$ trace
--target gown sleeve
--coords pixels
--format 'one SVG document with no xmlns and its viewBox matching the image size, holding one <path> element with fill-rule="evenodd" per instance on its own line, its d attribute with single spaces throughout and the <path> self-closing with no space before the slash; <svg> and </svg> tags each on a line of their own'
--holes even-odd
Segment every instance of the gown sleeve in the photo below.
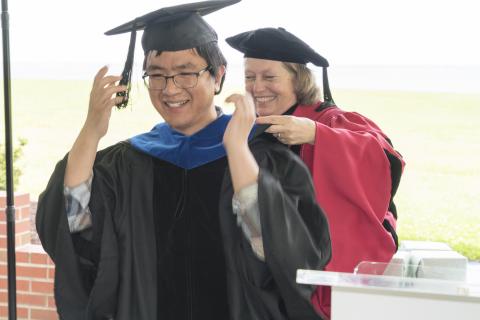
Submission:
<svg viewBox="0 0 480 320">
<path fill-rule="evenodd" d="M 225 246 L 229 295 L 232 319 L 322 319 L 314 310 L 310 300 L 311 296 L 315 289 L 313 286 L 300 285 L 296 283 L 296 269 L 311 269 L 322 270 L 329 260 L 331 255 L 330 238 L 327 220 L 322 210 L 316 203 L 314 190 L 308 170 L 301 160 L 283 145 L 259 139 L 250 146 L 260 168 L 258 183 L 258 201 L 265 258 L 264 263 L 256 258 L 246 238 L 231 213 L 231 197 L 233 193 L 228 172 L 225 178 L 220 207 L 221 223 Z"/>
<path fill-rule="evenodd" d="M 115 205 L 115 192 L 114 173 L 118 171 L 119 161 L 112 161 L 118 154 L 121 147 L 116 146 L 97 153 L 92 184 L 91 197 L 89 205 L 92 211 L 92 227 L 75 233 L 70 232 L 66 208 L 63 182 L 67 160 L 67 156 L 57 164 L 45 190 L 39 197 L 36 219 L 36 227 L 43 247 L 56 265 L 54 292 L 59 315 L 65 319 L 77 319 L 96 318 L 91 312 L 107 315 L 113 315 L 115 308 L 115 294 L 118 282 L 118 253 L 114 230 L 112 213 Z M 92 301 L 101 301 L 101 306 L 92 304 Z M 102 296 L 99 300 L 100 291 Z"/>
</svg>

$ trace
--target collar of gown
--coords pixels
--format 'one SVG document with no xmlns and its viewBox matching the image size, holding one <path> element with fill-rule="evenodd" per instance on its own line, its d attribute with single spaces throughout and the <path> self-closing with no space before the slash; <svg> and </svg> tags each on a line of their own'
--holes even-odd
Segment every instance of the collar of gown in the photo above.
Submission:
<svg viewBox="0 0 480 320">
<path fill-rule="evenodd" d="M 166 122 L 158 124 L 149 132 L 138 135 L 129 139 L 130 144 L 138 150 L 151 156 L 171 163 L 185 169 L 193 169 L 224 157 L 226 153 L 223 143 L 223 136 L 226 128 L 231 118 L 231 115 L 220 114 L 214 121 L 193 135 L 187 136 L 173 129 Z M 254 136 L 255 126 L 249 136 L 250 141 Z"/>
</svg>

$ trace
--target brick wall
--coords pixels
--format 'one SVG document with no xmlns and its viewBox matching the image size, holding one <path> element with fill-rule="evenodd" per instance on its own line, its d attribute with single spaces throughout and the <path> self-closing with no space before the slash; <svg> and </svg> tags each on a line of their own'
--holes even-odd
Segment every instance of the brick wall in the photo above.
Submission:
<svg viewBox="0 0 480 320">
<path fill-rule="evenodd" d="M 43 320 L 58 319 L 53 294 L 54 265 L 40 245 L 36 244 L 31 244 L 30 215 L 30 203 L 29 194 L 23 193 L 15 193 L 15 209 L 16 217 L 15 228 L 17 295 L 17 319 L 39 319 Z M 5 209 L 6 205 L 6 198 L 5 193 L 0 193 L 0 319 L 8 319 L 8 301 L 7 254 L 6 217 Z"/>
</svg>

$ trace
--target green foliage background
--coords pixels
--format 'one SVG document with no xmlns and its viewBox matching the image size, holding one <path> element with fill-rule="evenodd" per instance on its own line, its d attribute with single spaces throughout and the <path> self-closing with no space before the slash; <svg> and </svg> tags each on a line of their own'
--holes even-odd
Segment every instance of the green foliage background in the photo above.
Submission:
<svg viewBox="0 0 480 320">
<path fill-rule="evenodd" d="M 18 185 L 20 177 L 22 173 L 21 169 L 18 165 L 18 161 L 23 153 L 23 148 L 27 143 L 26 139 L 19 139 L 18 143 L 13 149 L 12 159 L 13 163 L 13 181 L 14 189 Z M 0 179 L 0 190 L 6 190 L 7 185 L 6 178 L 6 154 L 5 145 L 2 143 L 0 143 L 0 150 L 1 148 L 0 157 L 0 172 L 1 170 Z"/>
</svg>

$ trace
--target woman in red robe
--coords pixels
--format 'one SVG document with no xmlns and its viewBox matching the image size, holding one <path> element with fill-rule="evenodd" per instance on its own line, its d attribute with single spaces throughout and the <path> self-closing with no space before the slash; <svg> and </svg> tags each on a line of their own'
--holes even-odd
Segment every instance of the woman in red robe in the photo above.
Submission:
<svg viewBox="0 0 480 320">
<path fill-rule="evenodd" d="M 300 39 L 282 28 L 264 28 L 239 34 L 227 39 L 228 44 L 245 54 L 245 89 L 253 98 L 258 115 L 257 124 L 270 124 L 267 130 L 282 143 L 289 145 L 303 160 L 312 174 L 318 203 L 325 211 L 329 221 L 332 245 L 332 258 L 325 271 L 352 272 L 361 261 L 388 262 L 396 251 L 398 243 L 395 231 L 397 214 L 393 200 L 404 166 L 402 156 L 394 149 L 390 140 L 374 122 L 358 113 L 345 111 L 336 106 L 330 94 L 327 75 L 328 62 Z M 330 287 L 318 287 L 311 299 L 318 312 L 326 318 L 330 318 Z M 306 66 L 308 62 L 323 67 L 323 102 L 312 72 Z"/>
</svg>

